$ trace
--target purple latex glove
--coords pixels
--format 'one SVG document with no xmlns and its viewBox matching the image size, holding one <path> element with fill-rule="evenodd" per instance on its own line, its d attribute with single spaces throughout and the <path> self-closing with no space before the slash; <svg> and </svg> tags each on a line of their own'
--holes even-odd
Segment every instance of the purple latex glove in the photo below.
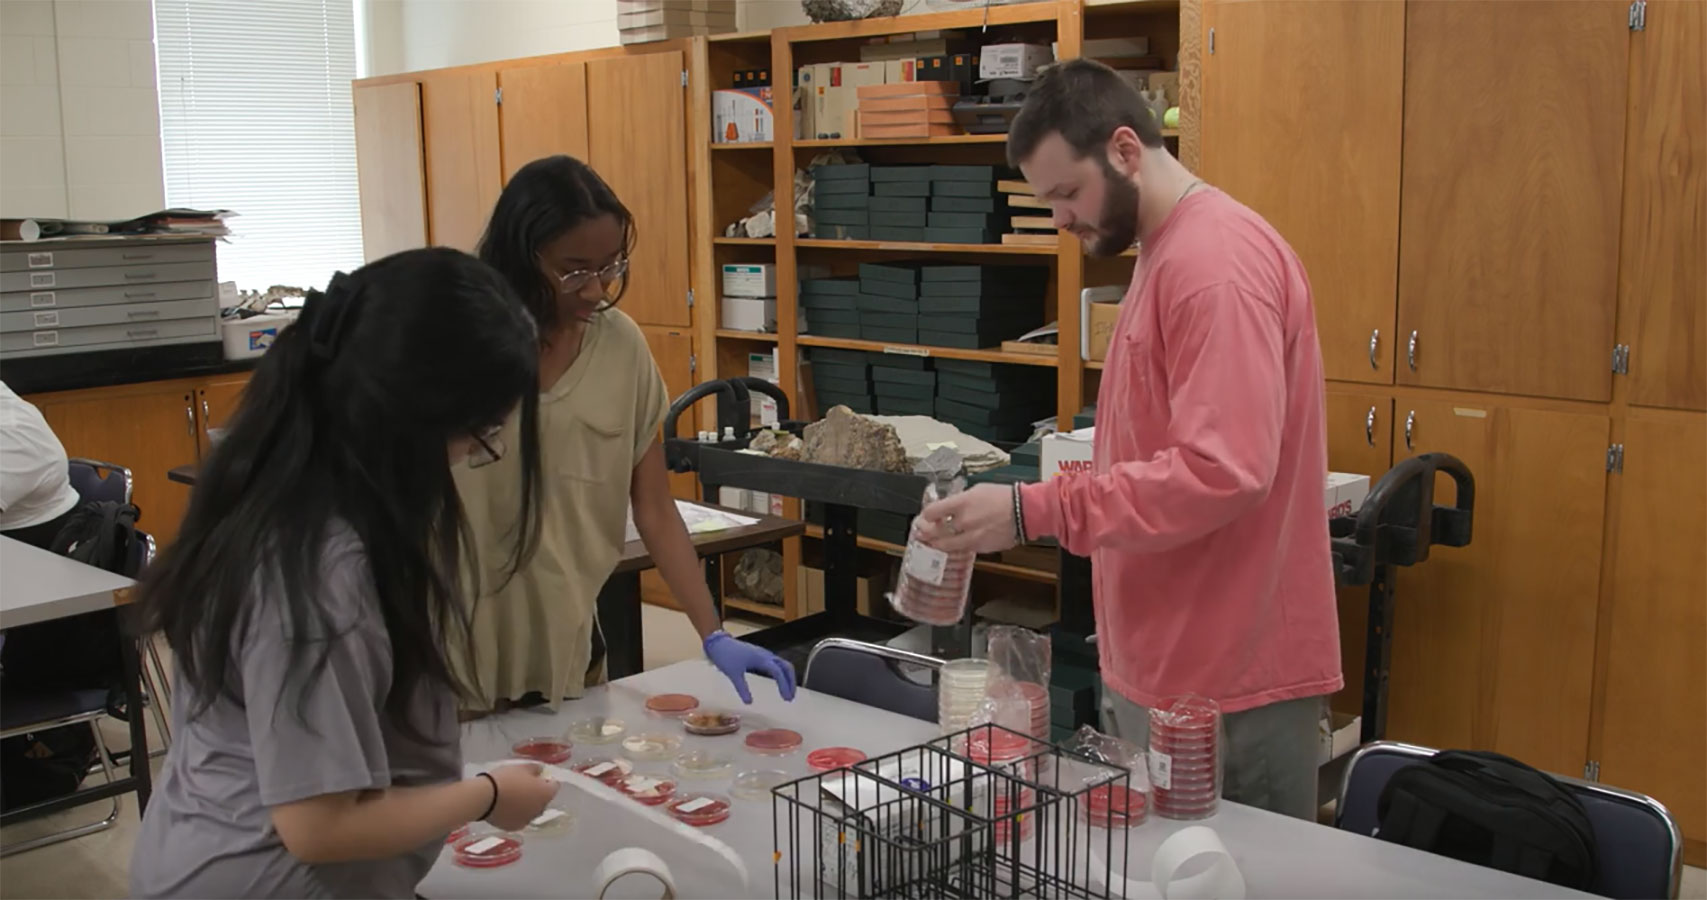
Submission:
<svg viewBox="0 0 1707 900">
<path fill-rule="evenodd" d="M 796 684 L 795 674 L 791 664 L 765 649 L 738 640 L 720 629 L 706 638 L 702 646 L 708 658 L 733 684 L 741 700 L 746 704 L 752 704 L 752 696 L 745 677 L 748 672 L 767 675 L 776 681 L 781 696 L 786 702 L 794 699 Z"/>
</svg>

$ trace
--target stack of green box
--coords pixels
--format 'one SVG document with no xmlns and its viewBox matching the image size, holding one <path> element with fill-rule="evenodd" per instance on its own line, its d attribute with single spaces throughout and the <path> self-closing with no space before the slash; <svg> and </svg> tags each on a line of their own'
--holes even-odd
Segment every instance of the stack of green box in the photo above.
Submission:
<svg viewBox="0 0 1707 900">
<path fill-rule="evenodd" d="M 804 332 L 819 336 L 848 339 L 859 339 L 859 280 L 854 278 L 817 278 L 799 280 L 799 305 L 807 326 Z"/>
<path fill-rule="evenodd" d="M 1048 270 L 1037 267 L 961 265 L 924 266 L 920 273 L 919 298 L 919 344 L 966 349 L 993 347 L 1020 336 L 1043 323 Z"/>
<path fill-rule="evenodd" d="M 919 242 L 926 240 L 926 210 L 932 187 L 931 178 L 932 167 L 925 165 L 898 166 L 873 166 L 871 172 L 872 196 L 869 202 L 871 234 L 873 240 Z"/>
<path fill-rule="evenodd" d="M 1040 377 L 1041 370 L 1003 364 L 942 359 L 937 361 L 937 397 L 935 407 L 936 418 L 953 425 L 969 435 L 988 441 L 1019 442 L 1030 439 L 1033 422 L 1051 416 L 1055 401 L 1054 379 Z"/>
<path fill-rule="evenodd" d="M 837 405 L 845 405 L 855 412 L 872 414 L 877 411 L 873 401 L 870 367 L 864 352 L 831 348 L 810 348 L 808 358 L 811 365 L 814 389 L 821 413 Z"/>
<path fill-rule="evenodd" d="M 932 165 L 930 169 L 930 211 L 922 240 L 940 243 L 990 244 L 1000 242 L 1000 235 L 1008 230 L 1008 213 L 1005 204 L 999 203 L 996 189 L 997 169 L 991 165 Z"/>
<path fill-rule="evenodd" d="M 871 239 L 869 212 L 871 168 L 868 164 L 840 164 L 812 167 L 811 172 L 815 184 L 813 205 L 814 237 L 859 240 Z"/>
<path fill-rule="evenodd" d="M 1041 480 L 1040 469 L 1041 446 L 1039 441 L 1033 440 L 1009 451 L 1010 459 L 1009 465 L 985 471 L 968 479 L 969 484 L 988 483 L 1007 485 L 1018 483 L 1034 483 Z"/>
<path fill-rule="evenodd" d="M 859 267 L 859 292 L 858 301 L 860 337 L 865 340 L 899 344 L 919 344 L 919 265 L 896 263 L 881 264 L 863 263 Z"/>
<path fill-rule="evenodd" d="M 871 353 L 870 358 L 870 371 L 878 413 L 885 415 L 934 415 L 935 395 L 937 387 L 937 374 L 931 367 L 932 359 L 895 354 Z"/>
</svg>

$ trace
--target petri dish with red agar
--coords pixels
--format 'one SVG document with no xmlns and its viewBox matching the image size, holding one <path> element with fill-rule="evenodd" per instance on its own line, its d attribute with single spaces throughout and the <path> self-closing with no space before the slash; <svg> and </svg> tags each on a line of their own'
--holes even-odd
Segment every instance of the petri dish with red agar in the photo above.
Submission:
<svg viewBox="0 0 1707 900">
<path fill-rule="evenodd" d="M 575 741 L 585 744 L 608 744 L 620 741 L 626 733 L 626 723 L 620 719 L 601 717 L 576 720 L 568 729 L 568 736 Z"/>
<path fill-rule="evenodd" d="M 824 772 L 846 768 L 865 760 L 868 756 L 858 749 L 847 747 L 829 747 L 812 751 L 807 757 L 808 766 L 817 771 Z"/>
<path fill-rule="evenodd" d="M 745 739 L 745 744 L 749 750 L 763 755 L 780 756 L 791 754 L 797 751 L 802 744 L 803 738 L 798 732 L 788 729 L 775 728 L 750 732 Z"/>
<path fill-rule="evenodd" d="M 671 816 L 686 824 L 701 827 L 717 824 L 728 819 L 731 813 L 732 803 L 728 798 L 715 794 L 691 794 L 678 799 L 670 803 L 667 809 Z"/>
<path fill-rule="evenodd" d="M 645 706 L 648 711 L 656 715 L 674 717 L 681 716 L 695 709 L 700 705 L 697 698 L 691 695 L 678 693 L 667 693 L 650 696 L 645 702 Z"/>
<path fill-rule="evenodd" d="M 612 785 L 618 783 L 633 772 L 633 764 L 627 760 L 618 758 L 594 758 L 573 767 L 573 771 Z"/>
<path fill-rule="evenodd" d="M 676 783 L 670 779 L 641 775 L 633 775 L 616 784 L 617 789 L 632 799 L 644 805 L 655 806 L 668 802 L 676 793 Z"/>
<path fill-rule="evenodd" d="M 735 733 L 741 727 L 742 717 L 738 714 L 721 710 L 709 710 L 695 709 L 683 715 L 683 726 L 687 733 L 700 736 L 721 736 Z"/>
<path fill-rule="evenodd" d="M 673 735 L 656 733 L 632 735 L 624 739 L 621 746 L 625 755 L 635 760 L 652 761 L 659 761 L 671 758 L 680 750 L 682 743 L 681 738 Z"/>
<path fill-rule="evenodd" d="M 516 742 L 510 750 L 517 758 L 523 758 L 546 764 L 556 765 L 568 761 L 572 754 L 572 743 L 566 739 L 546 737 L 533 737 Z"/>
<path fill-rule="evenodd" d="M 453 859 L 456 864 L 469 868 L 488 869 L 506 866 L 519 860 L 522 854 L 523 840 L 518 834 L 499 833 L 481 836 L 467 837 L 453 846 Z"/>
<path fill-rule="evenodd" d="M 1106 783 L 1093 788 L 1087 793 L 1082 809 L 1085 820 L 1092 826 L 1113 829 L 1126 829 L 1143 823 L 1147 817 L 1148 804 L 1143 792 L 1130 788 Z"/>
<path fill-rule="evenodd" d="M 449 834 L 444 843 L 451 846 L 469 835 L 470 831 L 470 824 L 465 824 L 458 827 Z"/>
</svg>

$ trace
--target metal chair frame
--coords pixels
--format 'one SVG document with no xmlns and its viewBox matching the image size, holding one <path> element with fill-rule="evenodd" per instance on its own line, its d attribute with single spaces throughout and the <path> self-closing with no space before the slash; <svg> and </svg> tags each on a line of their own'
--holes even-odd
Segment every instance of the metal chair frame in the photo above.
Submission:
<svg viewBox="0 0 1707 900">
<path fill-rule="evenodd" d="M 891 663 L 916 665 L 931 672 L 931 683 L 919 686 L 938 690 L 938 673 L 945 663 L 943 659 L 885 645 L 837 637 L 830 637 L 819 641 L 809 653 L 804 671 L 801 677 L 801 685 L 811 687 L 814 665 L 825 650 L 846 650 L 878 658 Z M 896 671 L 897 677 L 906 678 L 905 674 Z"/>
</svg>

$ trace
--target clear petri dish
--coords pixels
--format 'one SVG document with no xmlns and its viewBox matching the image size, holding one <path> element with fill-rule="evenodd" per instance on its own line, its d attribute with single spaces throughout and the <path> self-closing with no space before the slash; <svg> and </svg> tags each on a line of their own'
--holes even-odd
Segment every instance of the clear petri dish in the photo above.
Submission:
<svg viewBox="0 0 1707 900">
<path fill-rule="evenodd" d="M 667 811 L 677 820 L 694 826 L 703 827 L 723 822 L 729 818 L 732 807 L 732 802 L 720 794 L 689 794 L 668 804 Z"/>
<path fill-rule="evenodd" d="M 680 716 L 699 707 L 699 700 L 691 695 L 678 693 L 657 694 L 648 698 L 645 703 L 646 710 L 654 714 L 664 716 Z"/>
<path fill-rule="evenodd" d="M 627 732 L 625 721 L 616 718 L 595 717 L 576 721 L 569 726 L 568 736 L 575 741 L 587 744 L 608 744 L 618 742 Z"/>
<path fill-rule="evenodd" d="M 798 732 L 788 729 L 766 729 L 749 733 L 744 741 L 747 748 L 756 753 L 773 756 L 787 755 L 796 752 L 802 744 L 803 738 Z"/>
<path fill-rule="evenodd" d="M 613 785 L 632 774 L 634 766 L 629 760 L 618 758 L 601 758 L 592 758 L 572 768 L 575 772 Z"/>
<path fill-rule="evenodd" d="M 470 824 L 465 824 L 458 827 L 449 834 L 444 842 L 448 845 L 452 845 L 465 838 L 470 834 Z"/>
<path fill-rule="evenodd" d="M 624 754 L 634 760 L 653 761 L 669 759 L 679 752 L 682 745 L 682 739 L 674 735 L 655 733 L 647 733 L 627 736 L 621 744 Z"/>
<path fill-rule="evenodd" d="M 703 780 L 720 779 L 729 776 L 733 769 L 733 763 L 729 758 L 708 750 L 692 750 L 678 756 L 672 764 L 672 771 L 680 778 Z"/>
<path fill-rule="evenodd" d="M 739 730 L 742 722 L 742 715 L 722 710 L 713 710 L 695 709 L 685 714 L 682 719 L 684 730 L 690 734 L 702 736 L 718 736 L 732 734 Z"/>
<path fill-rule="evenodd" d="M 488 835 L 467 837 L 453 846 L 453 859 L 456 864 L 470 868 L 488 869 L 506 866 L 519 860 L 522 854 L 523 841 L 520 835 L 509 833 L 498 833 Z"/>
<path fill-rule="evenodd" d="M 737 798 L 744 800 L 763 800 L 771 798 L 773 789 L 791 780 L 791 776 L 781 770 L 752 770 L 737 774 L 733 780 L 730 794 Z"/>
<path fill-rule="evenodd" d="M 556 765 L 568 761 L 572 754 L 572 743 L 566 739 L 549 737 L 535 737 L 516 742 L 510 750 L 517 757 L 531 760 L 546 764 Z"/>
<path fill-rule="evenodd" d="M 617 789 L 632 799 L 644 805 L 655 806 L 668 802 L 676 793 L 676 784 L 673 780 L 651 776 L 633 775 L 616 784 Z"/>
<path fill-rule="evenodd" d="M 829 747 L 812 751 L 807 757 L 807 763 L 812 769 L 822 772 L 845 768 L 865 760 L 867 756 L 863 751 L 848 747 Z"/>
<path fill-rule="evenodd" d="M 571 828 L 575 820 L 574 814 L 564 808 L 548 807 L 527 825 L 523 832 L 529 836 L 555 837 L 567 833 Z"/>
</svg>

